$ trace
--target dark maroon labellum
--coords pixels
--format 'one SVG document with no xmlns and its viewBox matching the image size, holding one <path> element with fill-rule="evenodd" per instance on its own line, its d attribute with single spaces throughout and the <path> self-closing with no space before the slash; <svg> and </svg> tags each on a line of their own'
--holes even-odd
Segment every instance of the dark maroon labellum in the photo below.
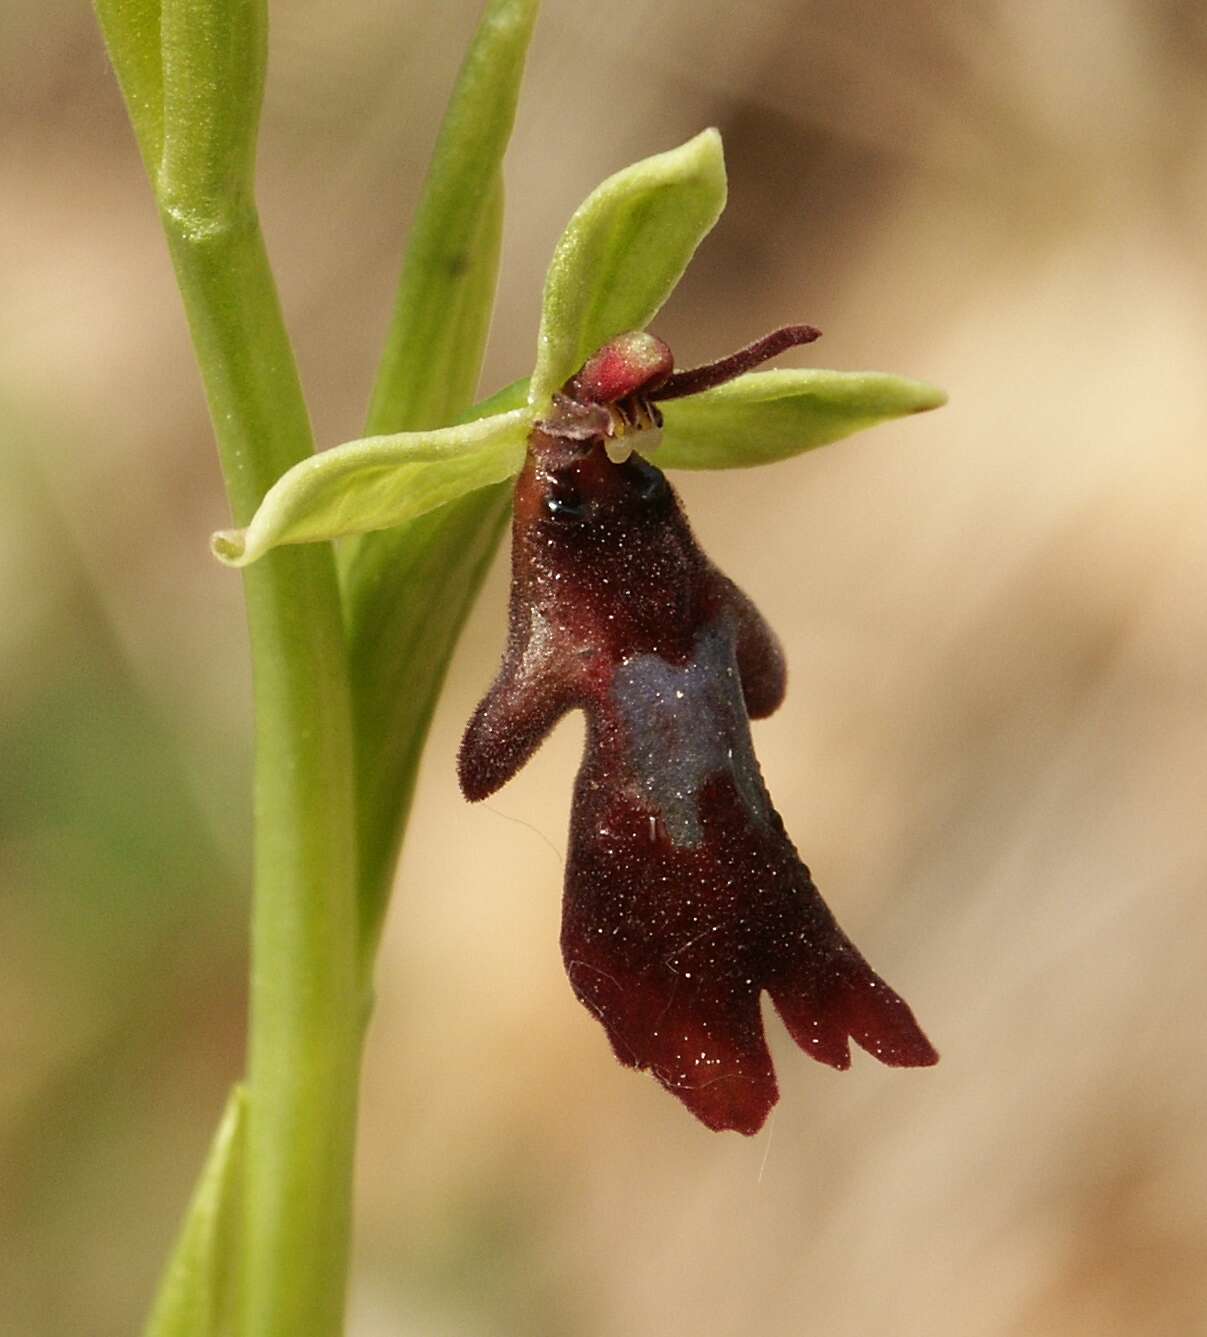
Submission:
<svg viewBox="0 0 1207 1337">
<path fill-rule="evenodd" d="M 581 707 L 588 720 L 586 751 L 574 792 L 563 908 L 562 950 L 575 995 L 602 1021 L 619 1061 L 650 1072 L 710 1128 L 756 1132 L 778 1097 L 763 1031 L 758 998 L 766 990 L 801 1049 L 837 1069 L 849 1066 L 849 1037 L 887 1065 L 924 1066 L 938 1059 L 907 1005 L 869 968 L 820 897 L 767 794 L 751 742 L 749 720 L 774 712 L 785 694 L 785 666 L 778 642 L 753 605 L 700 551 L 666 476 L 636 453 L 615 464 L 604 447 L 659 420 L 651 400 L 698 392 L 818 333 L 801 325 L 774 334 L 711 367 L 672 373 L 669 349 L 649 335 L 624 335 L 594 356 L 566 386 L 549 420 L 537 425 L 516 491 L 509 638 L 499 675 L 467 727 L 459 759 L 460 782 L 468 799 L 483 799 L 516 773 L 564 712 Z"/>
</svg>

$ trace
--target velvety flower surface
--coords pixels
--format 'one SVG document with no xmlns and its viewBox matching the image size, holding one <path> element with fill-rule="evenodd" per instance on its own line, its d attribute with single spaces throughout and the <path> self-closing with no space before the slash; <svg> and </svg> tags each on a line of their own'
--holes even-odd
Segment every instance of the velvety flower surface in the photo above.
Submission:
<svg viewBox="0 0 1207 1337">
<path fill-rule="evenodd" d="M 923 1066 L 938 1058 L 906 1004 L 873 972 L 826 907 L 771 803 L 752 746 L 748 720 L 772 713 L 784 696 L 785 674 L 780 645 L 753 605 L 703 554 L 663 473 L 626 447 L 657 427 L 659 393 L 671 398 L 736 374 L 785 343 L 775 335 L 709 370 L 672 374 L 666 347 L 647 335 L 603 348 L 564 388 L 549 419 L 536 425 L 516 488 L 509 637 L 500 674 L 468 726 L 460 756 L 461 785 L 472 800 L 491 794 L 522 765 L 564 712 L 578 707 L 587 714 L 587 747 L 575 788 L 564 893 L 562 951 L 575 994 L 600 1019 L 621 1062 L 650 1072 L 710 1128 L 755 1132 L 777 1100 L 777 1088 L 759 1011 L 760 994 L 768 992 L 797 1043 L 813 1057 L 840 1069 L 849 1066 L 849 1038 L 890 1066 Z M 816 333 L 792 326 L 800 343 Z"/>
</svg>

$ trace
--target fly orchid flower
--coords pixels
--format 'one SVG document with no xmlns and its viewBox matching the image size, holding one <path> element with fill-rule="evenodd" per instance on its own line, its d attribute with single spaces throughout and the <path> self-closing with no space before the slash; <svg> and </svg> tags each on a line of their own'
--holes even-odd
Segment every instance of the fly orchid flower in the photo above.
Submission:
<svg viewBox="0 0 1207 1337">
<path fill-rule="evenodd" d="M 460 783 L 470 800 L 488 797 L 520 768 L 563 714 L 578 707 L 587 715 L 587 746 L 574 791 L 563 906 L 562 950 L 568 977 L 579 1000 L 601 1021 L 620 1062 L 650 1072 L 710 1128 L 756 1132 L 778 1097 L 759 1010 L 760 994 L 768 992 L 797 1043 L 810 1055 L 839 1069 L 849 1066 L 848 1036 L 888 1065 L 921 1067 L 938 1059 L 904 1002 L 869 967 L 822 902 L 766 791 L 752 745 L 748 720 L 771 714 L 784 698 L 785 670 L 779 643 L 748 598 L 701 552 L 666 476 L 632 449 L 660 430 L 660 403 L 729 379 L 783 347 L 815 339 L 817 330 L 788 327 L 711 366 L 675 374 L 668 347 L 647 333 L 624 334 L 597 352 L 554 398 L 553 415 L 535 425 L 515 494 L 509 640 L 498 677 L 467 727 L 460 754 Z"/>
<path fill-rule="evenodd" d="M 777 1097 L 758 1007 L 764 989 L 805 1051 L 837 1068 L 847 1066 L 849 1036 L 888 1064 L 915 1067 L 937 1059 L 905 1003 L 873 973 L 824 905 L 767 795 L 750 741 L 749 720 L 773 712 L 784 694 L 784 667 L 778 643 L 750 601 L 700 552 L 665 475 L 632 450 L 659 437 L 662 468 L 729 468 L 772 462 L 842 438 L 869 425 L 941 405 L 945 396 L 928 385 L 885 374 L 802 370 L 751 371 L 766 358 L 818 336 L 810 326 L 789 326 L 710 366 L 677 372 L 667 346 L 645 331 L 725 205 L 725 178 L 719 135 L 708 130 L 680 147 L 636 164 L 603 182 L 575 213 L 555 250 L 547 280 L 533 374 L 478 407 L 459 425 L 359 440 L 327 451 L 289 470 L 270 490 L 247 528 L 216 533 L 213 550 L 228 565 L 244 566 L 276 546 L 386 529 L 516 475 L 510 634 L 500 674 L 469 726 L 459 759 L 462 784 L 471 799 L 488 795 L 520 767 L 563 712 L 578 707 L 588 714 L 588 746 L 575 791 L 561 939 L 575 993 L 601 1019 L 620 1061 L 649 1070 L 710 1127 L 754 1132 Z"/>
</svg>

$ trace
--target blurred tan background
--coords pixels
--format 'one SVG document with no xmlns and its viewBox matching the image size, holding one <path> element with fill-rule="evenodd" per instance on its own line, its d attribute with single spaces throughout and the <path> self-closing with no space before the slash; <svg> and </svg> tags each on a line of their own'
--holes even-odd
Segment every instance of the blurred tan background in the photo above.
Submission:
<svg viewBox="0 0 1207 1337">
<path fill-rule="evenodd" d="M 800 364 L 905 371 L 948 387 L 950 407 L 767 471 L 680 479 L 700 537 L 780 630 L 793 670 L 788 704 L 756 733 L 772 792 L 826 895 L 871 962 L 909 998 L 944 1057 L 935 1071 L 889 1072 L 861 1054 L 845 1076 L 806 1061 L 769 1020 L 784 1095 L 769 1127 L 753 1140 L 707 1133 L 649 1079 L 621 1070 L 564 981 L 557 949 L 559 857 L 582 728 L 573 721 L 495 801 L 468 810 L 454 788 L 454 744 L 500 650 L 506 570 L 498 564 L 463 643 L 434 731 L 384 952 L 366 1071 L 352 1337 L 602 1337 L 826 1333 L 828 1337 L 1152 1337 L 1207 1331 L 1207 821 L 1207 238 L 1207 20 L 1195 0 L 735 3 L 547 0 L 511 154 L 505 266 L 484 389 L 527 370 L 546 255 L 576 202 L 607 172 L 716 123 L 727 141 L 732 204 L 657 327 L 685 364 L 723 353 L 779 321 L 808 319 L 827 332 Z M 205 538 L 226 516 L 203 403 L 161 237 L 99 39 L 87 10 L 8 0 L 0 46 L 0 496 L 0 1332 L 21 1337 L 127 1334 L 136 1330 L 241 1050 L 248 848 L 248 680 L 239 581 L 208 559 Z M 392 295 L 400 236 L 477 3 L 278 3 L 260 167 L 266 228 L 322 444 L 356 435 Z"/>
</svg>

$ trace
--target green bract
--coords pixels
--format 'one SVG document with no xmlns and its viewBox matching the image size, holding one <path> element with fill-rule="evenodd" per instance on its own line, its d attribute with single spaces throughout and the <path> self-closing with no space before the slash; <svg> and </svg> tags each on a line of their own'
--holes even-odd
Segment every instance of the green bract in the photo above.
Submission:
<svg viewBox="0 0 1207 1337">
<path fill-rule="evenodd" d="M 536 361 L 527 389 L 527 408 L 514 408 L 521 386 L 511 388 L 461 426 L 367 438 L 331 449 L 287 471 L 270 490 L 247 529 L 221 531 L 212 538 L 214 553 L 228 565 L 243 566 L 279 545 L 360 534 L 389 528 L 520 472 L 530 427 L 547 412 L 553 395 L 596 349 L 627 330 L 644 328 L 662 306 L 724 206 L 726 187 L 720 136 L 709 129 L 679 147 L 630 166 L 603 182 L 574 214 L 555 249 L 546 281 Z M 944 404 L 944 393 L 923 383 L 875 372 L 849 373 L 819 370 L 752 372 L 718 388 L 665 404 L 665 437 L 656 459 L 664 467 L 716 469 L 753 466 L 790 457 L 884 421 Z"/>
<path fill-rule="evenodd" d="M 469 49 L 443 124 L 408 239 L 392 322 L 378 369 L 365 434 L 418 430 L 457 423 L 473 402 L 494 299 L 503 220 L 503 161 L 514 118 L 526 53 L 536 16 L 537 0 L 493 0 Z"/>
<path fill-rule="evenodd" d="M 239 1281 L 238 1250 L 241 1242 L 242 1176 L 246 1150 L 247 1094 L 243 1085 L 234 1086 L 191 1200 L 184 1230 L 169 1261 L 156 1305 L 147 1327 L 148 1337 L 204 1337 L 238 1331 Z"/>
</svg>

